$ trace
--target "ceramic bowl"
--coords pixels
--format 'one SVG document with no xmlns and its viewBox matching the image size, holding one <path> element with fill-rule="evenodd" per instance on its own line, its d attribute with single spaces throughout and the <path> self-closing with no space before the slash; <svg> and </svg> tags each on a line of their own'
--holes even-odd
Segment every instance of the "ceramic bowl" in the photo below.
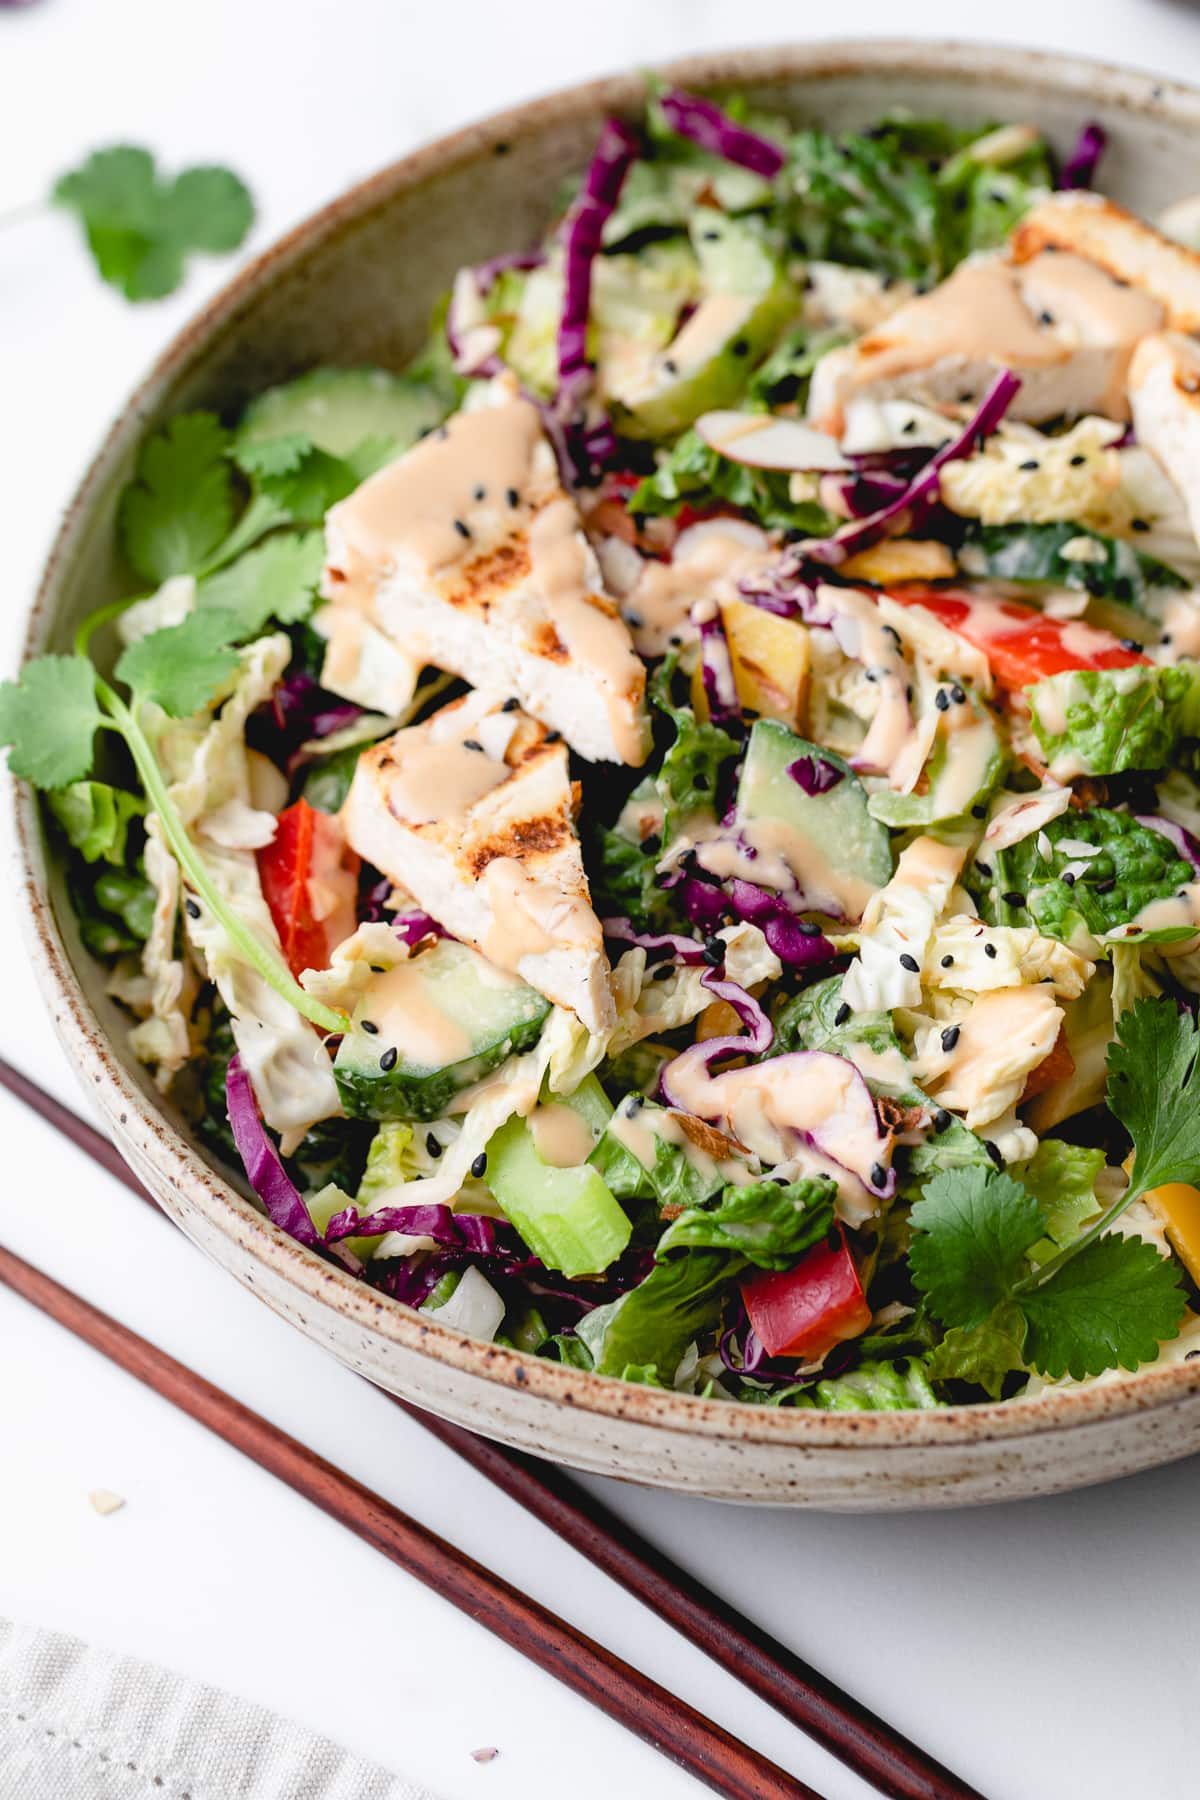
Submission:
<svg viewBox="0 0 1200 1800">
<path fill-rule="evenodd" d="M 126 1049 L 126 1019 L 103 993 L 103 972 L 83 950 L 30 793 L 20 788 L 15 800 L 35 958 L 60 1037 L 127 1161 L 187 1235 L 279 1314 L 377 1384 L 476 1431 L 579 1468 L 722 1499 L 850 1510 L 908 1509 L 1008 1499 L 1078 1487 L 1177 1458 L 1200 1448 L 1200 1361 L 1163 1366 L 1022 1402 L 919 1413 L 837 1415 L 736 1406 L 599 1378 L 465 1337 L 373 1292 L 282 1235 L 203 1153 Z M 321 362 L 402 364 L 421 342 L 431 306 L 460 265 L 536 239 L 551 217 L 564 177 L 582 168 L 606 112 L 637 112 L 644 90 L 633 74 L 596 82 L 529 103 L 438 141 L 355 187 L 250 264 L 171 344 L 115 423 L 68 510 L 30 619 L 27 654 L 67 647 L 77 620 L 121 589 L 114 553 L 114 509 L 142 436 L 181 408 L 235 406 L 263 387 Z M 836 127 L 862 125 L 895 105 L 968 120 L 1031 118 L 1065 149 L 1085 116 L 1102 117 L 1112 137 L 1103 172 L 1107 190 L 1150 217 L 1186 185 L 1200 150 L 1200 91 L 1080 60 L 990 47 L 893 42 L 835 44 L 700 56 L 668 71 L 689 88 L 736 86 L 771 108 Z"/>
</svg>

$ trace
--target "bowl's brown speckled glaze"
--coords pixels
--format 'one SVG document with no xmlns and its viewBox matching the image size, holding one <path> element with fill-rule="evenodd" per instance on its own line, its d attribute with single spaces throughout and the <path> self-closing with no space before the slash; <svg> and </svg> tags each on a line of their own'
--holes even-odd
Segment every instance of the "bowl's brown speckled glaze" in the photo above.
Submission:
<svg viewBox="0 0 1200 1800">
<path fill-rule="evenodd" d="M 15 797 L 34 954 L 58 1033 L 132 1167 L 194 1241 L 297 1328 L 383 1387 L 484 1434 L 588 1470 L 730 1500 L 850 1510 L 906 1509 L 1011 1499 L 1081 1486 L 1173 1460 L 1200 1448 L 1200 1361 L 1146 1369 L 1138 1375 L 1017 1403 L 921 1413 L 836 1415 L 745 1407 L 626 1385 L 466 1338 L 368 1290 L 278 1232 L 201 1152 L 125 1048 L 127 1020 L 103 993 L 103 973 L 83 951 L 30 794 Z M 27 653 L 66 648 L 77 620 L 120 590 L 114 551 L 114 505 L 144 432 L 183 407 L 236 405 L 260 388 L 321 362 L 402 364 L 422 340 L 430 308 L 459 265 L 535 239 L 550 219 L 564 176 L 582 167 L 605 112 L 639 110 L 642 82 L 631 74 L 595 82 L 512 110 L 420 150 L 351 190 L 250 264 L 173 342 L 117 420 L 69 508 L 30 619 Z M 1112 133 L 1104 184 L 1116 197 L 1149 215 L 1192 184 L 1200 145 L 1200 91 L 1085 61 L 979 46 L 852 42 L 710 55 L 678 64 L 669 73 L 690 87 L 736 86 L 800 119 L 855 126 L 898 104 L 963 120 L 1032 118 L 1063 148 L 1085 116 L 1100 116 Z"/>
</svg>

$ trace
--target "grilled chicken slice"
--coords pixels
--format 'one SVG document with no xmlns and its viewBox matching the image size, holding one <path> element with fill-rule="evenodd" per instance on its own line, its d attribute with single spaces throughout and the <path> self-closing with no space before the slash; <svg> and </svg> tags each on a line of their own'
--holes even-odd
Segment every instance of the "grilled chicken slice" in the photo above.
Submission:
<svg viewBox="0 0 1200 1800">
<path fill-rule="evenodd" d="M 1031 421 L 1096 412 L 1121 420 L 1130 417 L 1125 387 L 1131 355 L 1142 338 L 1165 327 L 1189 333 L 1200 332 L 1200 257 L 1102 196 L 1076 191 L 1044 197 L 1014 229 L 1006 254 L 970 259 L 932 292 L 908 303 L 849 347 L 831 352 L 817 365 L 808 410 L 817 427 L 840 434 L 845 406 L 851 398 L 901 398 L 931 405 L 975 403 L 1002 366 L 1021 375 L 1023 386 L 1010 409 L 1012 417 Z"/>
<path fill-rule="evenodd" d="M 569 778 L 566 745 L 502 694 L 476 691 L 417 725 L 401 730 L 362 753 L 341 817 L 347 841 L 457 937 L 479 949 L 491 962 L 518 975 L 550 1000 L 574 1011 L 589 1030 L 599 1034 L 613 1025 L 615 1014 L 602 932 L 591 903 L 573 818 L 579 795 Z"/>
<path fill-rule="evenodd" d="M 1163 332 L 1146 337 L 1137 349 L 1129 370 L 1129 395 L 1139 444 L 1150 451 L 1184 498 L 1194 533 L 1200 538 L 1200 343 L 1177 332 Z"/>
<path fill-rule="evenodd" d="M 562 734 L 584 758 L 639 765 L 648 753 L 649 731 L 644 705 L 645 671 L 582 531 L 576 505 L 561 487 L 555 458 L 535 406 L 521 396 L 511 378 L 500 377 L 483 392 L 481 405 L 462 411 L 348 496 L 326 517 L 327 557 L 321 590 L 330 602 L 321 626 L 333 642 L 345 608 L 365 614 L 404 654 L 453 672 L 479 687 L 517 696 L 525 710 Z"/>
</svg>

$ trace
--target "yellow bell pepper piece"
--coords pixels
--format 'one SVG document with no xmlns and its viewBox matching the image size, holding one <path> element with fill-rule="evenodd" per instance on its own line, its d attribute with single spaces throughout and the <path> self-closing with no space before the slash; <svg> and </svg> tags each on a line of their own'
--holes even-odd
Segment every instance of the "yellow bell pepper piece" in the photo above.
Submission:
<svg viewBox="0 0 1200 1800">
<path fill-rule="evenodd" d="M 945 545 L 933 540 L 888 539 L 851 556 L 841 567 L 840 573 L 852 578 L 883 586 L 910 581 L 924 581 L 953 578 L 957 568 L 954 557 Z"/>
<path fill-rule="evenodd" d="M 722 601 L 719 611 L 729 646 L 738 697 L 743 707 L 761 716 L 776 719 L 793 728 L 801 724 L 807 694 L 810 666 L 808 629 L 799 621 L 778 617 L 742 600 Z M 709 717 L 699 664 L 692 678 L 692 701 L 699 719 Z"/>
<path fill-rule="evenodd" d="M 1163 1221 L 1167 1237 L 1194 1280 L 1200 1282 L 1200 1190 L 1187 1183 L 1170 1183 L 1146 1192 L 1144 1198 Z"/>
</svg>

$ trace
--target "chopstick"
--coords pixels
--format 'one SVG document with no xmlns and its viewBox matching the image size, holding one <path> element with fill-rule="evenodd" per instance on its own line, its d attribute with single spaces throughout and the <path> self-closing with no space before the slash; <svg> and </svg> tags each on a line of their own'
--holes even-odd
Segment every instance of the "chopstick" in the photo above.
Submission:
<svg viewBox="0 0 1200 1800">
<path fill-rule="evenodd" d="M 452 1605 L 728 1800 L 822 1800 L 816 1792 L 627 1663 L 210 1382 L 9 1251 L 0 1246 L 0 1282 L 343 1525 Z"/>
<path fill-rule="evenodd" d="M 743 1684 L 891 1800 L 984 1800 L 980 1793 L 676 1565 L 559 1470 L 521 1452 L 490 1442 L 380 1389 L 395 1405 L 668 1623 Z M 0 1084 L 140 1198 L 160 1209 L 109 1139 L 1 1058 Z"/>
</svg>

